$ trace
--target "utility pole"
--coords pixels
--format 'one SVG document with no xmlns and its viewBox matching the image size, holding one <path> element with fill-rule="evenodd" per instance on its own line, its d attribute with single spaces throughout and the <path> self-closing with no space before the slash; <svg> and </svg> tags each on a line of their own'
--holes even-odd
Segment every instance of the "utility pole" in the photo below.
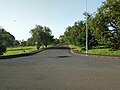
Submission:
<svg viewBox="0 0 120 90">
<path fill-rule="evenodd" d="M 88 26 L 87 17 L 88 19 L 87 10 L 87 0 L 86 1 L 86 54 L 88 54 Z"/>
</svg>

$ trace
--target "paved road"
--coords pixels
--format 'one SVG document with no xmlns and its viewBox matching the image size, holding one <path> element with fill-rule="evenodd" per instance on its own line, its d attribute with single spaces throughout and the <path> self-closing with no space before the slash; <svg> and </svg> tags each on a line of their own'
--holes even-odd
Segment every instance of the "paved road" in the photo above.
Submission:
<svg viewBox="0 0 120 90">
<path fill-rule="evenodd" d="M 81 56 L 75 56 L 71 54 L 70 54 L 68 49 L 63 47 L 58 47 L 56 48 L 47 50 L 31 56 L 16 58 L 12 59 L 0 60 L 0 90 L 120 90 L 120 60 L 110 60 L 91 57 Z"/>
</svg>

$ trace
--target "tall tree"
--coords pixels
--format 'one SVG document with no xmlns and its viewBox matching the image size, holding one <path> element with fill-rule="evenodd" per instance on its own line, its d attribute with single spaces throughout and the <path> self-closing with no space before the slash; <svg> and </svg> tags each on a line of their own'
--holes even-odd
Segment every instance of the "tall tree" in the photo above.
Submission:
<svg viewBox="0 0 120 90">
<path fill-rule="evenodd" d="M 53 40 L 53 36 L 51 35 L 52 33 L 52 31 L 50 30 L 51 29 L 45 26 L 43 27 L 40 25 L 36 25 L 35 28 L 30 31 L 32 35 L 32 39 L 33 38 L 36 43 L 37 41 L 37 48 L 39 49 L 41 45 L 45 45 L 47 48 L 47 45 L 51 43 Z"/>
<path fill-rule="evenodd" d="M 96 14 L 98 29 L 99 27 L 99 31 L 101 31 L 101 35 L 105 38 L 106 41 L 110 41 L 109 46 L 110 46 L 115 49 L 120 49 L 120 7 L 119 9 L 120 5 L 120 0 L 106 0 L 102 5 L 99 9 L 98 7 L 98 13 Z"/>
<path fill-rule="evenodd" d="M 10 47 L 13 46 L 13 42 L 15 41 L 15 37 L 4 29 L 2 28 L 0 28 L 0 40 L 4 46 L 5 44 L 6 47 Z"/>
<path fill-rule="evenodd" d="M 85 27 L 86 29 L 85 25 L 85 21 L 77 21 L 79 22 L 74 22 L 76 23 L 72 26 L 68 26 L 70 27 L 66 28 L 66 30 L 64 34 L 65 39 L 68 44 L 72 44 L 73 45 L 85 47 L 86 37 L 86 32 Z M 88 44 L 89 48 L 92 48 L 94 46 L 98 45 L 97 40 L 96 40 L 94 35 L 91 29 L 90 28 L 93 28 L 89 26 L 88 30 L 89 29 L 88 32 L 89 30 L 88 35 L 89 35 L 88 40 L 89 44 L 88 42 L 89 46 Z"/>
<path fill-rule="evenodd" d="M 43 34 L 43 30 L 42 32 L 43 28 L 41 25 L 36 25 L 35 28 L 30 31 L 32 35 L 32 39 L 33 38 L 36 43 L 37 41 L 37 49 L 39 49 L 42 44 L 43 37 L 44 35 Z"/>
<path fill-rule="evenodd" d="M 29 37 L 26 43 L 27 46 L 34 46 L 35 44 L 35 42 L 33 38 L 31 37 L 30 39 Z"/>
<path fill-rule="evenodd" d="M 51 35 L 52 33 L 52 32 L 49 27 L 44 26 L 43 30 L 44 40 L 43 38 L 43 43 L 45 46 L 46 48 L 47 46 L 48 45 L 53 42 L 54 39 L 52 38 L 55 37 Z"/>
</svg>

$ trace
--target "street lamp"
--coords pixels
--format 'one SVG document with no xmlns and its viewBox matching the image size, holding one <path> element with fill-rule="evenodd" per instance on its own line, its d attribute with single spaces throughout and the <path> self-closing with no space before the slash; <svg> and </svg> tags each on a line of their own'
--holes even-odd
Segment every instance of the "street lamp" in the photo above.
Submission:
<svg viewBox="0 0 120 90">
<path fill-rule="evenodd" d="M 86 54 L 88 54 L 88 26 L 87 17 L 88 19 L 87 12 L 87 0 L 86 1 Z"/>
</svg>

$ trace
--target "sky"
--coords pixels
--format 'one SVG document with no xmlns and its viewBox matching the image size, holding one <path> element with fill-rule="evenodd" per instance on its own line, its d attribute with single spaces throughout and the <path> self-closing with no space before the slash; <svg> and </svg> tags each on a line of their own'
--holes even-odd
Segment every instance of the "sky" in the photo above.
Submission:
<svg viewBox="0 0 120 90">
<path fill-rule="evenodd" d="M 5 30 L 9 32 L 13 35 L 15 36 L 16 40 L 22 40 L 22 39 L 26 40 L 31 37 L 30 30 L 34 28 L 36 24 L 37 25 L 40 25 L 49 27 L 52 31 L 52 35 L 53 34 L 55 38 L 59 38 L 59 36 L 64 34 L 66 28 L 69 26 L 73 25 L 76 21 L 83 20 L 85 19 L 85 16 L 82 14 L 86 11 L 86 0 L 0 0 L 0 26 L 2 26 Z M 93 13 L 96 12 L 98 7 L 100 7 L 105 0 L 87 0 L 87 6 L 88 10 L 87 10 L 89 13 Z"/>
</svg>

